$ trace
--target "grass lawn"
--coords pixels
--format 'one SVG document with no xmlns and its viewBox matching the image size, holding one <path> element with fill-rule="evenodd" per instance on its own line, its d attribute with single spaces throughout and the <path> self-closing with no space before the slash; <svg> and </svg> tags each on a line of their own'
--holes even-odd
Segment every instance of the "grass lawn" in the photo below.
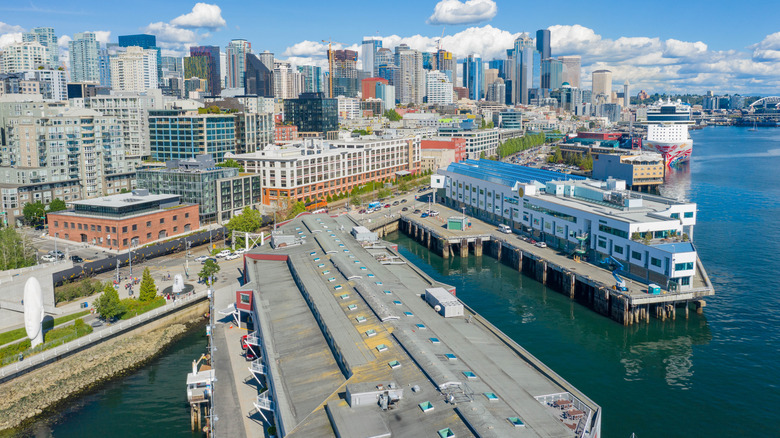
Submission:
<svg viewBox="0 0 780 438">
<path fill-rule="evenodd" d="M 44 331 L 49 330 L 56 326 L 83 316 L 88 314 L 89 310 L 85 310 L 72 314 L 56 318 L 52 321 L 44 321 L 43 327 Z M 1 333 L 0 334 L 0 345 L 2 345 L 21 339 L 26 336 L 26 329 L 24 327 Z"/>
</svg>

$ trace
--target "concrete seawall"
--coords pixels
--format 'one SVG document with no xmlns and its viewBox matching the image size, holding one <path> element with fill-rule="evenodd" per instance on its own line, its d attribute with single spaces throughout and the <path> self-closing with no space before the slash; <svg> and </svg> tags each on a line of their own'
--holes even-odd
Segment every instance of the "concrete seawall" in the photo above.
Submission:
<svg viewBox="0 0 780 438">
<path fill-rule="evenodd" d="M 208 311 L 208 301 L 201 300 L 197 302 L 118 335 L 105 339 L 86 348 L 0 384 L 0 430 L 16 428 L 40 414 L 75 396 L 80 394 L 101 382 L 112 378 L 136 367 L 155 357 L 168 345 L 186 332 L 188 324 L 203 320 L 203 314 Z"/>
</svg>

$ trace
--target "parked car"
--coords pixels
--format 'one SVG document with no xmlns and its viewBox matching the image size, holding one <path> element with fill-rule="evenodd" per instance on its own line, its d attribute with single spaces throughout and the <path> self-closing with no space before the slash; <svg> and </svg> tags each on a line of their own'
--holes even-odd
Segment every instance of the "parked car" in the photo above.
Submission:
<svg viewBox="0 0 780 438">
<path fill-rule="evenodd" d="M 240 343 L 241 347 L 243 350 L 247 350 L 248 346 L 248 344 L 246 343 L 248 336 L 248 334 L 244 334 L 240 339 Z"/>
<path fill-rule="evenodd" d="M 399 203 L 399 201 L 395 201 L 391 204 L 394 206 L 397 206 Z"/>
<path fill-rule="evenodd" d="M 404 203 L 408 202 L 407 201 L 407 199 L 403 199 L 399 202 Z"/>
<path fill-rule="evenodd" d="M 41 256 L 40 260 L 46 262 L 55 262 L 56 260 L 55 256 L 47 254 L 42 256 Z"/>
<path fill-rule="evenodd" d="M 53 256 L 59 259 L 63 259 L 65 255 L 62 251 L 57 250 L 57 251 L 52 250 L 48 252 L 48 256 L 49 255 Z"/>
<path fill-rule="evenodd" d="M 202 256 L 197 257 L 194 259 L 196 262 L 200 262 L 202 263 L 206 261 L 209 257 L 204 255 Z"/>
<path fill-rule="evenodd" d="M 421 212 L 421 210 L 420 209 L 416 209 L 412 212 L 415 214 L 420 214 Z"/>
<path fill-rule="evenodd" d="M 538 242 L 534 245 L 540 248 L 546 248 L 547 246 L 545 242 Z"/>
<path fill-rule="evenodd" d="M 428 217 L 428 213 L 422 213 L 421 216 L 421 218 L 426 218 Z"/>
<path fill-rule="evenodd" d="M 245 248 L 240 248 L 234 251 L 235 254 L 243 254 L 247 252 L 248 250 Z"/>
<path fill-rule="evenodd" d="M 407 207 L 403 207 L 402 210 L 404 212 L 408 211 L 410 209 Z"/>
<path fill-rule="evenodd" d="M 216 258 L 213 258 L 209 257 L 207 258 L 200 263 L 204 264 L 209 260 L 210 260 L 216 263 L 218 262 Z"/>
<path fill-rule="evenodd" d="M 432 210 L 428 211 L 429 216 L 436 217 L 434 216 L 438 216 L 439 212 L 435 210 Z"/>
<path fill-rule="evenodd" d="M 232 260 L 237 259 L 241 256 L 238 255 L 240 254 L 232 253 L 225 256 L 225 260 Z"/>
<path fill-rule="evenodd" d="M 34 228 L 36 230 L 43 230 L 46 228 L 42 225 L 39 225 Z"/>
<path fill-rule="evenodd" d="M 220 258 L 222 257 L 226 257 L 227 255 L 231 254 L 231 251 L 229 250 L 223 250 L 216 254 L 216 257 Z"/>
<path fill-rule="evenodd" d="M 365 214 L 367 211 L 366 209 L 362 209 L 357 213 L 361 214 Z"/>
<path fill-rule="evenodd" d="M 386 204 L 385 203 L 384 208 L 388 209 L 386 208 L 390 208 L 390 204 Z"/>
<path fill-rule="evenodd" d="M 71 258 L 72 262 L 77 263 L 81 263 L 84 261 L 81 257 L 77 255 L 72 255 Z"/>
</svg>

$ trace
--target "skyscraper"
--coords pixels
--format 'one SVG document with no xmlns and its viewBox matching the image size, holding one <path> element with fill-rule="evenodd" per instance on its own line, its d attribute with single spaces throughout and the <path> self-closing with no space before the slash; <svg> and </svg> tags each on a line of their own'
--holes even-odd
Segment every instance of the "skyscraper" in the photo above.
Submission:
<svg viewBox="0 0 780 438">
<path fill-rule="evenodd" d="M 423 99 L 425 95 L 425 77 L 421 52 L 405 47 L 396 47 L 396 55 L 399 72 L 398 75 L 398 84 L 395 84 L 397 96 L 401 104 L 406 104 L 411 103 L 418 104 L 423 103 Z"/>
<path fill-rule="evenodd" d="M 342 95 L 346 97 L 356 97 L 359 90 L 359 80 L 356 66 L 357 64 L 358 52 L 350 50 L 334 50 L 332 54 L 333 60 L 334 71 L 332 72 L 333 90 L 334 96 L 331 97 Z"/>
<path fill-rule="evenodd" d="M 379 49 L 382 48 L 382 40 L 375 37 L 364 37 L 361 48 L 362 70 L 367 77 L 372 77 L 376 75 L 378 66 L 375 60 L 376 54 Z"/>
<path fill-rule="evenodd" d="M 483 81 L 483 66 L 480 55 L 476 54 L 472 54 L 463 60 L 463 73 L 462 82 L 463 86 L 469 90 L 469 99 L 474 100 L 479 100 L 483 95 L 483 91 L 482 87 Z"/>
<path fill-rule="evenodd" d="M 275 67 L 274 62 L 274 54 L 267 50 L 266 50 L 258 55 L 259 60 L 269 71 L 273 71 L 274 67 Z"/>
<path fill-rule="evenodd" d="M 550 30 L 545 29 L 541 29 L 536 31 L 536 49 L 540 54 L 542 60 L 547 59 L 551 57 L 550 39 L 551 37 Z"/>
<path fill-rule="evenodd" d="M 254 95 L 262 97 L 274 98 L 273 77 L 272 70 L 268 69 L 259 57 L 250 53 L 246 53 L 245 92 L 248 95 Z"/>
<path fill-rule="evenodd" d="M 525 32 L 515 40 L 514 45 L 513 59 L 514 63 L 514 76 L 512 86 L 514 97 L 514 103 L 527 105 L 529 102 L 529 90 L 533 88 L 534 52 L 534 46 L 533 41 Z"/>
<path fill-rule="evenodd" d="M 542 60 L 541 71 L 541 88 L 543 89 L 550 90 L 559 89 L 563 82 L 562 78 L 563 64 L 560 60 L 553 58 L 549 58 Z"/>
<path fill-rule="evenodd" d="M 453 85 L 446 74 L 437 70 L 433 70 L 429 71 L 426 71 L 426 87 L 427 103 L 431 104 L 448 105 L 453 103 Z"/>
<path fill-rule="evenodd" d="M 205 58 L 208 68 L 208 78 L 197 76 L 208 80 L 208 93 L 213 96 L 217 96 L 220 95 L 222 88 L 221 84 L 220 61 L 220 50 L 218 46 L 197 46 L 195 47 L 190 47 L 190 57 L 201 57 Z"/>
<path fill-rule="evenodd" d="M 324 92 L 322 77 L 322 67 L 307 65 L 297 67 L 298 71 L 303 75 L 303 92 L 309 93 Z"/>
<path fill-rule="evenodd" d="M 457 65 L 457 61 L 453 54 L 443 49 L 439 49 L 435 54 L 436 60 L 436 68 L 440 71 L 446 74 L 452 83 L 455 83 L 456 77 Z"/>
<path fill-rule="evenodd" d="M 562 81 L 569 83 L 572 88 L 580 88 L 581 64 L 581 56 L 561 56 L 557 58 L 563 63 L 563 74 Z"/>
<path fill-rule="evenodd" d="M 49 27 L 37 27 L 39 28 L 34 28 L 29 32 L 23 33 L 22 38 L 22 42 L 37 42 L 47 49 L 47 56 L 46 63 L 52 68 L 57 68 L 59 65 L 59 50 L 57 37 L 53 28 Z"/>
<path fill-rule="evenodd" d="M 153 49 L 145 49 L 135 46 L 129 46 L 125 52 L 121 52 L 110 59 L 111 81 L 111 87 L 113 90 L 124 91 L 143 92 L 149 89 L 154 89 L 158 88 L 159 81 L 157 73 L 158 72 L 157 59 L 158 51 Z"/>
<path fill-rule="evenodd" d="M 612 85 L 612 73 L 610 70 L 597 70 L 592 73 L 592 103 L 596 104 L 611 103 Z"/>
<path fill-rule="evenodd" d="M 496 69 L 498 72 L 498 77 L 504 79 L 506 78 L 505 73 L 505 64 L 504 60 L 500 59 L 495 59 L 488 62 L 488 67 L 491 69 Z"/>
<path fill-rule="evenodd" d="M 71 82 L 99 82 L 100 78 L 99 57 L 100 45 L 93 32 L 74 33 L 73 40 L 69 41 L 69 47 L 71 75 Z"/>
<path fill-rule="evenodd" d="M 118 36 L 118 47 L 128 47 L 135 46 L 143 48 L 141 49 L 153 50 L 157 51 L 156 58 L 157 56 L 157 71 L 158 81 L 162 76 L 162 57 L 160 48 L 156 44 L 156 36 L 148 34 L 137 34 L 133 35 L 122 35 Z"/>
<path fill-rule="evenodd" d="M 48 54 L 46 47 L 35 41 L 33 42 L 20 42 L 11 44 L 5 47 L 3 51 L 3 55 L 0 59 L 0 72 L 5 73 L 11 73 L 37 69 L 40 66 L 47 64 Z"/>
<path fill-rule="evenodd" d="M 226 52 L 227 88 L 244 88 L 244 79 L 246 68 L 246 54 L 252 52 L 251 45 L 247 40 L 241 39 L 234 39 L 227 45 Z"/>
<path fill-rule="evenodd" d="M 629 87 L 630 83 L 629 83 L 628 79 L 626 79 L 623 86 L 623 104 L 624 108 L 628 108 L 630 104 Z"/>
<path fill-rule="evenodd" d="M 274 93 L 274 97 L 282 99 L 290 99 L 297 98 L 299 94 L 301 94 L 303 86 L 303 75 L 296 70 L 293 70 L 289 62 L 278 62 L 273 72 Z"/>
</svg>

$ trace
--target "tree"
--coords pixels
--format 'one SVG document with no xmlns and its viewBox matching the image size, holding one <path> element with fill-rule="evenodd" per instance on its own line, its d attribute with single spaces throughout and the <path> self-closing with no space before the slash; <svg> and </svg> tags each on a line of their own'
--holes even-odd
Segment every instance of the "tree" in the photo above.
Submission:
<svg viewBox="0 0 780 438">
<path fill-rule="evenodd" d="M 145 268 L 143 272 L 140 286 L 139 299 L 140 301 L 147 302 L 152 300 L 156 297 L 157 293 L 157 289 L 154 281 L 150 273 L 149 268 Z"/>
<path fill-rule="evenodd" d="M 67 209 L 66 205 L 64 201 L 58 198 L 54 198 L 51 202 L 48 207 L 48 211 L 51 212 L 61 211 Z"/>
<path fill-rule="evenodd" d="M 245 170 L 243 166 L 239 163 L 233 159 L 227 159 L 227 160 L 221 163 L 217 164 L 218 167 L 229 168 L 235 168 L 239 169 L 239 172 L 244 172 Z"/>
<path fill-rule="evenodd" d="M 484 159 L 486 158 L 486 154 L 483 150 L 482 153 L 481 151 L 479 157 L 480 159 Z"/>
<path fill-rule="evenodd" d="M 292 207 L 288 213 L 287 212 L 286 218 L 289 219 L 293 218 L 299 214 L 305 211 L 306 211 L 306 205 L 303 201 L 299 201 L 293 204 L 292 203 Z"/>
<path fill-rule="evenodd" d="M 377 197 L 380 199 L 386 198 L 390 196 L 390 192 L 391 193 L 389 189 L 382 188 L 377 191 Z"/>
<path fill-rule="evenodd" d="M 6 227 L 0 231 L 0 271 L 20 268 L 35 265 L 37 261 L 36 253 L 37 251 L 28 237 L 17 232 L 14 228 Z"/>
<path fill-rule="evenodd" d="M 228 230 L 242 232 L 240 233 L 235 233 L 233 238 L 238 246 L 244 246 L 244 241 L 245 237 L 242 236 L 238 237 L 237 235 L 245 232 L 254 233 L 262 226 L 263 222 L 262 216 L 260 212 L 249 207 L 245 207 L 240 214 L 233 216 L 227 224 L 225 225 Z"/>
<path fill-rule="evenodd" d="M 116 318 L 124 312 L 124 307 L 119 298 L 118 292 L 112 283 L 110 281 L 105 284 L 102 295 L 94 302 L 95 311 L 104 319 L 108 320 Z"/>
<path fill-rule="evenodd" d="M 361 205 L 361 201 L 360 197 L 356 196 L 353 196 L 350 201 L 352 205 L 357 206 Z"/>
<path fill-rule="evenodd" d="M 205 262 L 202 269 L 198 274 L 199 278 L 206 280 L 220 271 L 220 267 L 217 263 L 210 259 Z"/>
<path fill-rule="evenodd" d="M 403 117 L 394 110 L 396 109 L 391 109 L 386 111 L 385 110 L 384 117 L 385 117 L 389 119 L 391 121 L 400 121 Z"/>
<path fill-rule="evenodd" d="M 45 214 L 45 208 L 44 204 L 40 201 L 36 201 L 35 203 L 26 203 L 23 209 L 23 214 L 26 222 L 31 225 L 37 225 L 43 223 L 43 218 Z"/>
</svg>

